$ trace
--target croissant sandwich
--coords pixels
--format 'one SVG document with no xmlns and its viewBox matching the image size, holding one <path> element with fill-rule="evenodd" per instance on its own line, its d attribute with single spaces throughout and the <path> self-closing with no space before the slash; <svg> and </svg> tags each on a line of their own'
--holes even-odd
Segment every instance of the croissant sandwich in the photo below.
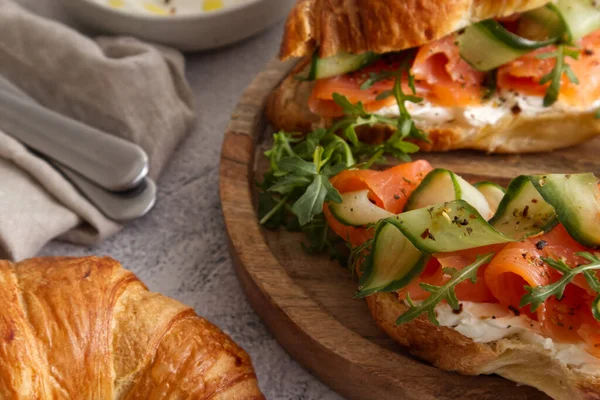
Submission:
<svg viewBox="0 0 600 400">
<path fill-rule="evenodd" d="M 600 197 L 599 180 L 592 174 L 557 174 L 522 176 L 515 178 L 506 189 L 490 182 L 483 182 L 473 185 L 451 171 L 432 168 L 427 161 L 415 161 L 382 171 L 346 170 L 330 181 L 341 194 L 342 202 L 327 202 L 324 212 L 328 224 L 335 233 L 352 245 L 351 263 L 360 278 L 356 297 L 364 298 L 378 326 L 412 353 L 443 369 L 472 375 L 496 373 L 516 382 L 533 386 L 558 400 L 600 399 L 600 251 Z"/>
<path fill-rule="evenodd" d="M 319 127 L 331 128 L 348 117 L 361 117 L 358 133 L 362 137 L 379 140 L 398 130 L 416 141 L 422 150 L 443 151 L 465 148 L 507 153 L 547 151 L 577 144 L 600 133 L 600 121 L 596 112 L 600 105 L 600 6 L 592 0 L 467 0 L 445 1 L 423 0 L 299 0 L 287 20 L 280 55 L 281 60 L 300 56 L 300 62 L 270 96 L 266 111 L 267 117 L 275 128 L 291 132 L 307 132 Z"/>
<path fill-rule="evenodd" d="M 152 293 L 130 272 L 122 268 L 119 263 L 109 258 L 86 257 L 82 258 L 37 258 L 14 264 L 7 261 L 0 262 L 0 399 L 263 399 L 248 355 L 215 326 L 197 316 L 190 307 L 156 293 Z"/>
</svg>

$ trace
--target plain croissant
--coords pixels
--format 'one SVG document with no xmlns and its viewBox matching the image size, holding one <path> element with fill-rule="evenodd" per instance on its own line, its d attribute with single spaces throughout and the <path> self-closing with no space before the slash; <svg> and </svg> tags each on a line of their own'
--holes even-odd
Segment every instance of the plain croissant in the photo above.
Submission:
<svg viewBox="0 0 600 400">
<path fill-rule="evenodd" d="M 159 294 L 150 292 L 132 273 L 110 258 L 87 257 L 83 258 L 37 258 L 14 264 L 0 260 L 0 399 L 263 399 L 249 356 L 214 325 L 197 316 L 191 308 Z"/>
</svg>

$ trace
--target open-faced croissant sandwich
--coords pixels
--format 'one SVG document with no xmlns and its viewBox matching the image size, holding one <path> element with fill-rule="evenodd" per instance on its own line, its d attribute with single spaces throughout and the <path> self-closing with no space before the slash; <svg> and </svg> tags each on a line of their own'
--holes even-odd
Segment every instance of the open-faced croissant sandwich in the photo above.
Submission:
<svg viewBox="0 0 600 400">
<path fill-rule="evenodd" d="M 451 171 L 433 168 L 425 161 L 416 161 L 381 171 L 348 169 L 332 178 L 331 183 L 341 194 L 341 202 L 329 201 L 324 210 L 327 222 L 334 232 L 352 245 L 352 265 L 360 278 L 357 296 L 365 299 L 378 326 L 414 354 L 443 369 L 471 375 L 496 373 L 513 381 L 533 386 L 554 398 L 567 400 L 600 398 L 600 251 L 600 181 L 592 174 L 555 174 L 516 177 L 506 189 L 487 181 L 473 185 Z"/>
<path fill-rule="evenodd" d="M 479 149 L 490 152 L 526 152 L 545 151 L 577 144 L 600 133 L 600 121 L 597 114 L 600 102 L 600 4 L 591 0 L 468 0 L 446 1 L 420 0 L 299 0 L 288 19 L 280 54 L 281 59 L 303 57 L 298 65 L 271 95 L 267 107 L 267 115 L 274 127 L 289 132 L 308 132 L 317 127 L 329 127 L 349 116 L 362 116 L 359 135 L 379 140 L 412 120 L 418 129 L 410 130 L 409 137 L 417 141 L 423 150 L 443 151 L 465 148 Z"/>
<path fill-rule="evenodd" d="M 40 258 L 14 263 L 0 260 L 0 399 L 263 399 L 249 356 L 214 325 L 196 315 L 191 308 L 159 294 L 150 292 L 134 275 L 109 258 Z"/>
</svg>

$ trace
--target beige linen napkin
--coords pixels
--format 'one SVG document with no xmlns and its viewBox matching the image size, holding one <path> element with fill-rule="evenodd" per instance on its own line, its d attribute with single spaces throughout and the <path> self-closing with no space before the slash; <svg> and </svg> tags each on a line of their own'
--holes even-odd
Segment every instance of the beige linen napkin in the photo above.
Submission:
<svg viewBox="0 0 600 400">
<path fill-rule="evenodd" d="M 67 27 L 32 14 L 9 0 L 0 0 L 0 73 L 46 107 L 105 131 L 141 145 L 150 157 L 150 177 L 157 179 L 175 147 L 192 125 L 195 117 L 192 94 L 184 78 L 184 60 L 181 54 L 171 49 L 146 44 L 132 38 L 102 38 L 92 40 Z M 120 230 L 121 226 L 107 219 L 55 170 L 42 160 L 34 156 L 6 133 L 0 132 L 0 257 L 18 260 L 32 256 L 46 243 L 55 238 L 88 245 L 96 243 Z"/>
</svg>

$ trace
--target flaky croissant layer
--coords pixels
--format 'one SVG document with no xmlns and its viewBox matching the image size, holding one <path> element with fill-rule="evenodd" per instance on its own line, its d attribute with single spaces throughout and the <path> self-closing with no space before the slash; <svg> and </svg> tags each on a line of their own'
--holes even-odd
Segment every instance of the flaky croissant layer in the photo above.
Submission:
<svg viewBox="0 0 600 400">
<path fill-rule="evenodd" d="M 249 356 L 214 325 L 196 315 L 191 308 L 159 294 L 150 292 L 132 273 L 110 258 L 87 257 L 83 258 L 35 258 L 18 263 L 0 262 L 0 399 L 263 399 Z"/>
<path fill-rule="evenodd" d="M 431 41 L 439 39 L 464 27 L 485 19 L 503 17 L 543 6 L 550 0 L 455 0 L 451 1 L 429 0 L 298 0 L 286 22 L 280 53 L 281 59 L 309 56 L 318 48 L 322 58 L 345 52 L 355 54 L 370 51 L 380 54 L 397 51 L 422 45 Z"/>
</svg>

